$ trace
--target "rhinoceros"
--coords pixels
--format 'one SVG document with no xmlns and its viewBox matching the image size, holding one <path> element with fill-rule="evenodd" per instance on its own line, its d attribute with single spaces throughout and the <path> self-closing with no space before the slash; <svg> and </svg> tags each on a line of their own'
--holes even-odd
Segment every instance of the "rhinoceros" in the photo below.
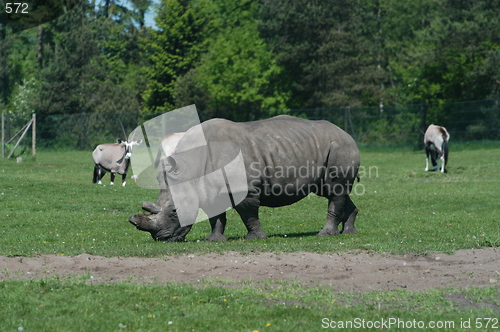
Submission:
<svg viewBox="0 0 500 332">
<path fill-rule="evenodd" d="M 325 120 L 314 121 L 283 115 L 265 120 L 238 123 L 223 119 L 212 119 L 188 130 L 171 156 L 165 159 L 158 172 L 157 178 L 160 185 L 160 193 L 157 202 L 144 202 L 142 208 L 150 214 L 133 214 L 128 221 L 138 229 L 149 232 L 153 239 L 164 241 L 183 241 L 195 221 L 199 208 L 207 212 L 212 230 L 211 234 L 204 240 L 213 241 L 227 240 L 224 234 L 226 223 L 225 209 L 234 207 L 248 230 L 245 239 L 264 239 L 266 235 L 261 226 L 259 215 L 259 206 L 278 207 L 292 204 L 312 193 L 328 198 L 328 210 L 325 224 L 318 236 L 358 233 L 354 225 L 358 210 L 349 196 L 353 185 L 358 176 L 360 157 L 357 145 L 351 136 L 335 125 Z M 210 176 L 204 176 L 225 169 L 228 178 L 231 172 L 227 167 L 238 153 L 242 158 L 244 186 L 229 187 L 227 181 L 212 181 Z M 190 143 L 199 140 L 200 131 L 204 136 L 207 146 L 190 149 Z M 182 193 L 172 196 L 173 183 L 182 183 Z M 181 223 L 179 219 L 180 211 L 189 221 Z M 220 148 L 220 142 L 226 143 L 227 148 Z M 231 200 L 221 199 L 229 194 Z M 339 233 L 340 223 L 343 229 Z"/>
<path fill-rule="evenodd" d="M 173 133 L 165 136 L 162 140 L 159 147 L 155 161 L 155 167 L 159 167 L 158 166 L 162 157 L 162 153 L 165 157 L 167 157 L 174 153 L 176 147 L 181 138 L 183 137 L 185 133 L 183 132 L 179 132 L 177 133 Z"/>
</svg>

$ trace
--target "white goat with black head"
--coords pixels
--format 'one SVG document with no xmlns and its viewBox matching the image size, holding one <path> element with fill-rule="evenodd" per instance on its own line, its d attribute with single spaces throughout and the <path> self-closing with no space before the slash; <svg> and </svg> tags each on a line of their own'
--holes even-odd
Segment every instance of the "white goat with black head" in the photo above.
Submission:
<svg viewBox="0 0 500 332">
<path fill-rule="evenodd" d="M 433 168 L 430 170 L 434 171 L 439 169 L 438 164 L 438 159 L 442 160 L 441 161 L 441 172 L 445 173 L 445 165 L 447 165 L 448 159 L 448 144 L 450 136 L 448 132 L 445 127 L 435 125 L 431 124 L 427 129 L 424 135 L 424 142 L 426 153 L 426 166 L 425 171 L 429 171 L 429 157 L 431 160 Z"/>
<path fill-rule="evenodd" d="M 93 179 L 93 183 L 102 184 L 101 180 L 107 171 L 111 173 L 111 180 L 110 185 L 114 185 L 115 174 L 117 173 L 122 175 L 122 186 L 126 186 L 126 174 L 130 163 L 130 159 L 132 155 L 132 146 L 141 144 L 143 140 L 133 141 L 122 141 L 118 139 L 117 143 L 107 144 L 101 144 L 97 146 L 92 155 L 95 165 Z"/>
</svg>

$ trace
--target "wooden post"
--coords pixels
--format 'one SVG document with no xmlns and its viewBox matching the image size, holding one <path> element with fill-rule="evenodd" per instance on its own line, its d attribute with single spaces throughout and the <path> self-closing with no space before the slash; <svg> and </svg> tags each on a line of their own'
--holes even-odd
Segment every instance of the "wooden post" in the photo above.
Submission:
<svg viewBox="0 0 500 332">
<path fill-rule="evenodd" d="M 5 156 L 5 122 L 4 113 L 2 113 L 1 118 L 1 153 L 3 159 Z"/>
<path fill-rule="evenodd" d="M 34 112 L 32 115 L 32 155 L 35 156 L 36 156 L 36 115 Z"/>
<path fill-rule="evenodd" d="M 18 146 L 26 134 L 29 129 L 30 125 L 31 125 L 33 120 L 30 120 L 27 125 L 26 128 L 21 136 L 13 148 L 11 152 L 7 158 L 8 159 L 10 159 L 12 155 L 13 155 L 15 150 Z"/>
</svg>

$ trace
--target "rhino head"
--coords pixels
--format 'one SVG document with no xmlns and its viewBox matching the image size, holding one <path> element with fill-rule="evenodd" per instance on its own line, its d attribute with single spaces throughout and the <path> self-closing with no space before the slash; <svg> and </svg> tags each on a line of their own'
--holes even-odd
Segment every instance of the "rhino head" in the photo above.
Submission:
<svg viewBox="0 0 500 332">
<path fill-rule="evenodd" d="M 138 230 L 148 231 L 155 240 L 171 242 L 178 241 L 183 241 L 185 237 L 195 222 L 199 207 L 199 199 L 195 181 L 189 181 L 196 177 L 196 168 L 189 166 L 189 154 L 186 158 L 177 158 L 169 157 L 162 160 L 157 175 L 157 179 L 160 189 L 160 194 L 157 203 L 149 202 L 143 202 L 142 207 L 147 213 L 133 215 L 129 218 L 129 222 L 135 226 Z"/>
<path fill-rule="evenodd" d="M 138 214 L 131 216 L 129 220 L 137 229 L 150 232 L 154 240 L 171 241 L 182 241 L 195 222 L 200 208 L 210 217 L 217 216 L 244 199 L 248 191 L 246 174 L 242 155 L 238 147 L 231 144 L 225 144 L 219 143 L 215 149 L 210 145 L 201 146 L 177 153 L 161 160 L 157 175 L 157 179 L 160 189 L 160 194 L 157 203 L 144 202 L 142 208 L 150 214 Z M 209 151 L 225 152 L 220 155 Z"/>
<path fill-rule="evenodd" d="M 146 211 L 151 213 L 147 214 L 139 214 L 133 215 L 129 218 L 129 222 L 135 226 L 139 230 L 149 232 L 154 240 L 172 242 L 179 241 L 183 241 L 186 235 L 191 230 L 191 225 L 182 227 L 179 222 L 176 210 L 174 204 L 166 204 L 164 209 L 161 208 L 156 204 L 152 202 L 143 202 L 142 208 Z"/>
</svg>

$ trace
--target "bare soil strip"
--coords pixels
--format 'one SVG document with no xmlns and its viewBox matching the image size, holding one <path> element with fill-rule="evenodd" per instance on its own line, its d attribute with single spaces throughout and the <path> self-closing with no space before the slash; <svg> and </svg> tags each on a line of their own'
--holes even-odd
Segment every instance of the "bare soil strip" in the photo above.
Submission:
<svg viewBox="0 0 500 332">
<path fill-rule="evenodd" d="M 261 253 L 244 255 L 234 252 L 219 254 L 189 255 L 159 258 L 115 257 L 109 258 L 84 254 L 72 257 L 53 255 L 41 255 L 34 257 L 10 257 L 0 256 L 0 280 L 18 280 L 89 275 L 89 282 L 101 282 L 105 283 L 122 281 L 146 283 L 190 283 L 216 278 L 231 282 L 273 280 L 293 280 L 331 285 L 340 291 L 355 292 L 354 293 L 378 290 L 399 290 L 404 289 L 417 291 L 445 287 L 473 287 L 500 286 L 500 248 L 484 248 L 480 249 L 459 250 L 451 255 L 436 253 L 423 255 L 407 254 L 402 256 L 361 252 L 355 253 L 322 254 L 312 253 Z"/>
</svg>

